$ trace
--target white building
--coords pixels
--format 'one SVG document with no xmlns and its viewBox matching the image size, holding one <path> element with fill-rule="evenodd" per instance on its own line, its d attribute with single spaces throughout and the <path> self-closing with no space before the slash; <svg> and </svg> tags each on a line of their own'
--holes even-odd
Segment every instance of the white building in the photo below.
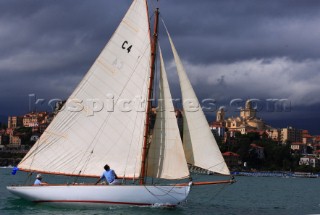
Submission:
<svg viewBox="0 0 320 215">
<path fill-rule="evenodd" d="M 318 164 L 318 159 L 316 157 L 308 155 L 309 156 L 305 156 L 301 158 L 300 157 L 299 165 L 306 165 L 310 166 L 309 165 L 313 167 L 316 167 Z"/>
</svg>

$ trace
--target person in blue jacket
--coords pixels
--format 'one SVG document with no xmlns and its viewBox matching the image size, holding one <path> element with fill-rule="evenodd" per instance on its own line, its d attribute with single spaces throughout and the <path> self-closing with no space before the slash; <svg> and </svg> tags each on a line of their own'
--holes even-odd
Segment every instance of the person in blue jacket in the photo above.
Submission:
<svg viewBox="0 0 320 215">
<path fill-rule="evenodd" d="M 35 186 L 40 185 L 47 185 L 47 183 L 46 182 L 42 182 L 42 175 L 41 174 L 37 174 L 36 179 L 34 183 Z"/>
<path fill-rule="evenodd" d="M 109 165 L 106 164 L 104 167 L 105 171 L 104 171 L 99 179 L 95 184 L 97 184 L 104 178 L 105 178 L 108 184 L 111 185 L 119 185 L 120 183 L 120 181 L 119 181 L 117 176 L 114 170 L 110 169 Z"/>
</svg>

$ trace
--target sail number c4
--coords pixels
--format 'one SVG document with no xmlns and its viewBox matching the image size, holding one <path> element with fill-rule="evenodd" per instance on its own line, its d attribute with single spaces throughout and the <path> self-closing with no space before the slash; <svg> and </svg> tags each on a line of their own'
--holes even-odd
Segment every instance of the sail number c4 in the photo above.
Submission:
<svg viewBox="0 0 320 215">
<path fill-rule="evenodd" d="M 122 45 L 122 49 L 126 49 L 128 53 L 131 51 L 132 45 L 129 45 L 128 41 L 124 41 Z"/>
</svg>

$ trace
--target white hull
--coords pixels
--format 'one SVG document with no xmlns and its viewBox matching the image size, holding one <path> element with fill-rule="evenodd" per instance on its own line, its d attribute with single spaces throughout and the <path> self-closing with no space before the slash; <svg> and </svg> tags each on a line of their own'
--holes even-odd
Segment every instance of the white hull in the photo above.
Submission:
<svg viewBox="0 0 320 215">
<path fill-rule="evenodd" d="M 158 206 L 175 206 L 184 201 L 187 197 L 190 190 L 190 186 L 154 186 L 150 185 L 142 186 L 134 185 L 130 186 L 126 185 L 113 186 L 103 185 L 50 185 L 48 186 L 8 186 L 7 189 L 12 193 L 22 198 L 39 203 L 44 203 L 61 204 L 91 206 L 92 205 L 125 205 L 148 206 L 154 205 Z"/>
</svg>

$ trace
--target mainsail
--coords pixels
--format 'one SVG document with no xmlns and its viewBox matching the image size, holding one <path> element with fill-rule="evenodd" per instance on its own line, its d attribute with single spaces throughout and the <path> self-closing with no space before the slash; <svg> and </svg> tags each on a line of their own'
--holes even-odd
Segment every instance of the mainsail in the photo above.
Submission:
<svg viewBox="0 0 320 215">
<path fill-rule="evenodd" d="M 107 163 L 116 170 L 119 177 L 139 177 L 141 166 L 141 151 L 143 140 L 143 133 L 146 119 L 145 106 L 150 68 L 150 36 L 146 0 L 135 0 L 112 37 L 81 82 L 67 101 L 63 111 L 58 114 L 38 141 L 17 167 L 24 170 L 60 174 L 86 176 L 100 176 L 103 166 Z"/>
<path fill-rule="evenodd" d="M 158 106 L 155 124 L 153 132 L 152 139 L 148 154 L 148 162 L 147 175 L 151 177 L 170 179 L 176 179 L 185 178 L 189 176 L 188 166 L 187 165 L 180 135 L 171 95 L 168 82 L 162 55 L 160 49 L 160 84 Z"/>
<path fill-rule="evenodd" d="M 181 89 L 184 112 L 183 124 L 184 128 L 183 135 L 183 144 L 185 151 L 187 162 L 193 165 L 215 172 L 227 175 L 231 174 L 219 149 L 212 133 L 209 128 L 208 123 L 202 110 L 198 100 L 190 82 L 171 38 L 167 31 L 177 68 L 180 84 Z"/>
</svg>

